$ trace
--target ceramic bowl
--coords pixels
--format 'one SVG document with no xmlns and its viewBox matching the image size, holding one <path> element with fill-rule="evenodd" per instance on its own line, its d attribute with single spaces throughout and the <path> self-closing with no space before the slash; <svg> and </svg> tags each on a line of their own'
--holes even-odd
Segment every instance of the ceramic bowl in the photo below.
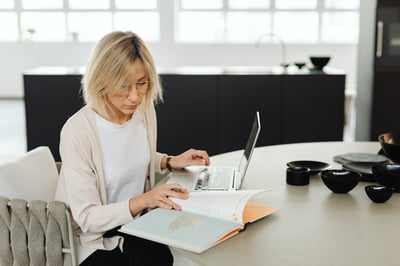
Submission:
<svg viewBox="0 0 400 266">
<path fill-rule="evenodd" d="M 332 192 L 337 193 L 347 193 L 353 189 L 358 183 L 360 181 L 361 175 L 361 174 L 353 172 L 348 171 L 343 169 L 334 169 L 330 170 L 326 170 L 321 172 L 320 175 L 323 182 Z"/>
<path fill-rule="evenodd" d="M 369 185 L 365 187 L 365 191 L 367 195 L 373 202 L 378 203 L 383 203 L 387 201 L 392 195 L 394 191 L 394 189 L 392 188 L 380 185 Z"/>
<path fill-rule="evenodd" d="M 330 56 L 310 56 L 310 60 L 313 65 L 315 70 L 322 70 L 324 66 L 326 66 L 330 60 Z"/>
<path fill-rule="evenodd" d="M 380 164 L 372 166 L 372 172 L 377 182 L 382 185 L 393 188 L 395 192 L 400 192 L 400 164 Z"/>
<path fill-rule="evenodd" d="M 298 69 L 302 69 L 306 64 L 305 62 L 294 62 L 294 64 Z"/>
<path fill-rule="evenodd" d="M 392 161 L 396 163 L 400 163 L 400 133 L 385 133 L 378 136 L 378 139 L 383 150 L 386 156 L 387 157 Z"/>
</svg>

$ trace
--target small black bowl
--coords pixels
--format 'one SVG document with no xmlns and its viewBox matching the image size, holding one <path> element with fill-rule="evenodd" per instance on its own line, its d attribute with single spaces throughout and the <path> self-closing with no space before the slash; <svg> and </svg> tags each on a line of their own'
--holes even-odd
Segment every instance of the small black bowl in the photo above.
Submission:
<svg viewBox="0 0 400 266">
<path fill-rule="evenodd" d="M 337 193 L 347 193 L 353 189 L 359 182 L 361 177 L 361 174 L 355 172 L 351 172 L 343 169 L 334 169 L 330 170 L 326 170 L 320 173 L 322 180 L 324 183 L 332 192 Z"/>
<path fill-rule="evenodd" d="M 382 185 L 388 187 L 394 188 L 394 192 L 400 192 L 400 164 L 379 164 L 372 166 L 372 172 L 377 182 Z"/>
<path fill-rule="evenodd" d="M 395 189 L 380 185 L 369 185 L 365 187 L 365 191 L 367 195 L 373 202 L 378 203 L 383 203 L 387 201 L 393 194 L 394 190 Z"/>
<path fill-rule="evenodd" d="M 330 60 L 330 56 L 310 56 L 310 60 L 313 65 L 315 70 L 321 70 L 327 65 Z"/>
<path fill-rule="evenodd" d="M 385 133 L 378 136 L 378 139 L 383 150 L 386 156 L 387 157 L 392 161 L 396 163 L 400 163 L 400 133 Z"/>
<path fill-rule="evenodd" d="M 294 62 L 294 65 L 297 66 L 298 69 L 302 69 L 306 64 L 305 62 Z"/>
</svg>

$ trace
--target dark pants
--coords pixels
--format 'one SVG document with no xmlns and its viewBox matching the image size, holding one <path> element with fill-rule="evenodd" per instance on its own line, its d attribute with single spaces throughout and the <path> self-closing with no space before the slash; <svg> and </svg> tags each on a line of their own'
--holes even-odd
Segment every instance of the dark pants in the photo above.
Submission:
<svg viewBox="0 0 400 266">
<path fill-rule="evenodd" d="M 110 237 L 116 235 L 120 235 L 124 237 L 123 252 L 117 247 L 113 250 L 109 251 L 105 250 L 97 250 L 80 264 L 82 266 L 107 266 L 111 265 L 126 266 L 150 266 L 156 265 L 162 266 L 173 265 L 173 257 L 168 246 L 133 236 L 121 233 L 115 229 L 106 233 L 103 237 Z"/>
</svg>

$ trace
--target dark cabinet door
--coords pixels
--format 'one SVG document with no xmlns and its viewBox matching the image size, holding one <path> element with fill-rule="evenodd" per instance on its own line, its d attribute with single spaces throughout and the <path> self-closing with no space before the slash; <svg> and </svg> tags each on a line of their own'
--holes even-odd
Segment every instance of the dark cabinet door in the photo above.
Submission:
<svg viewBox="0 0 400 266">
<path fill-rule="evenodd" d="M 287 143 L 321 141 L 341 141 L 343 138 L 344 112 L 344 97 L 345 79 L 343 75 L 288 75 L 284 77 L 283 84 L 283 100 L 282 104 L 283 110 L 283 117 L 282 142 Z"/>
<path fill-rule="evenodd" d="M 178 154 L 190 148 L 205 149 L 212 155 L 217 153 L 217 140 L 216 136 L 217 128 L 217 76 L 175 75 L 161 75 L 164 91 L 164 102 L 156 106 L 158 123 L 158 151 L 174 155 Z"/>
<path fill-rule="evenodd" d="M 256 146 L 262 146 L 280 143 L 281 127 L 280 128 L 281 108 L 281 76 L 268 76 L 254 75 L 232 76 L 220 76 L 218 101 L 219 105 L 218 128 L 218 152 L 224 152 L 243 149 L 249 136 L 256 110 L 260 112 L 261 132 Z"/>
<path fill-rule="evenodd" d="M 24 94 L 26 119 L 27 147 L 30 150 L 38 146 L 48 146 L 50 149 L 56 161 L 60 161 L 59 148 L 59 137 L 61 129 L 68 118 L 83 106 L 83 99 L 80 93 L 80 87 L 81 75 L 47 75 L 43 76 L 39 75 L 24 75 Z"/>
<path fill-rule="evenodd" d="M 379 135 L 388 132 L 400 132 L 400 124 L 399 120 L 400 116 L 400 73 L 396 71 L 391 72 L 375 72 L 372 113 L 371 130 L 370 139 L 373 141 L 377 141 Z"/>
<path fill-rule="evenodd" d="M 378 4 L 379 5 L 377 12 L 376 32 L 375 37 L 376 41 L 375 48 L 375 66 L 377 69 L 394 68 L 392 67 L 400 68 L 400 8 L 397 0 L 397 5 L 381 3 L 379 2 L 387 2 L 385 1 L 379 1 Z"/>
</svg>

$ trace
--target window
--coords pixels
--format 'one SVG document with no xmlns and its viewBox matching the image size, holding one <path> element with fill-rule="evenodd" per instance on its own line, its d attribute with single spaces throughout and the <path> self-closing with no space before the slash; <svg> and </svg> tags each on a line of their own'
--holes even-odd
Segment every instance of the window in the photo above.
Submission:
<svg viewBox="0 0 400 266">
<path fill-rule="evenodd" d="M 94 42 L 112 30 L 135 31 L 147 42 L 156 42 L 160 40 L 160 20 L 157 0 L 148 0 L 144 1 L 140 0 L 0 0 L 0 24 L 8 27 L 0 27 L 0 41 L 22 41 L 55 42 L 75 41 L 84 42 Z"/>
<path fill-rule="evenodd" d="M 21 27 L 23 34 L 22 38 L 25 40 L 36 41 L 64 41 L 65 31 L 65 16 L 63 12 L 23 12 L 20 14 L 21 20 Z M 51 21 L 51 23 L 48 22 Z"/>
<path fill-rule="evenodd" d="M 358 43 L 359 11 L 360 0 L 269 0 L 209 0 L 205 1 L 189 0 L 180 0 L 177 10 L 177 22 L 175 26 L 175 41 L 181 43 L 191 43 L 195 42 L 206 43 L 256 43 L 260 37 L 270 34 L 288 43 L 310 44 L 325 43 Z"/>
<path fill-rule="evenodd" d="M 162 33 L 168 43 L 170 41 L 183 44 L 254 44 L 258 41 L 267 42 L 275 42 L 279 40 L 289 44 L 353 44 L 358 42 L 359 14 L 360 0 L 206 0 L 177 0 L 171 1 L 156 0 L 0 0 L 0 23 L 8 27 L 0 27 L 0 42 L 30 41 L 43 42 L 94 42 L 109 31 L 117 30 L 137 32 L 146 42 L 161 42 L 161 22 L 166 30 Z M 161 16 L 160 7 L 165 14 Z M 275 36 L 269 38 L 265 36 Z"/>
<path fill-rule="evenodd" d="M 322 42 L 337 43 L 357 43 L 358 39 L 358 22 L 359 18 L 357 12 L 349 12 L 322 12 L 322 18 L 321 25 L 323 29 L 321 33 L 321 38 Z"/>
<path fill-rule="evenodd" d="M 18 18 L 16 13 L 14 12 L 0 12 L 0 25 L 7 25 L 7 27 L 0 27 L 0 35 L 2 40 L 5 41 L 17 41 L 18 39 Z"/>
<path fill-rule="evenodd" d="M 14 0 L 4 0 L 0 1 L 0 9 L 13 9 L 14 7 Z"/>
<path fill-rule="evenodd" d="M 59 9 L 63 8 L 63 0 L 22 0 L 22 8 L 25 9 Z"/>
<path fill-rule="evenodd" d="M 130 30 L 135 32 L 145 40 L 151 42 L 156 42 L 160 40 L 160 26 L 159 28 L 160 21 L 158 12 L 148 11 L 140 11 L 142 12 L 134 11 L 126 11 L 118 12 L 120 11 L 114 13 L 113 20 L 114 18 L 113 24 L 115 29 L 125 31 Z"/>
<path fill-rule="evenodd" d="M 97 9 L 109 9 L 110 7 L 110 1 L 108 0 L 68 0 L 68 4 L 71 9 L 92 9 L 90 10 Z"/>
<path fill-rule="evenodd" d="M 111 14 L 108 12 L 85 12 L 82 11 L 78 12 L 70 12 L 68 15 L 68 30 L 73 37 L 80 41 L 84 42 L 88 42 L 98 40 L 103 36 L 112 30 L 111 26 L 112 22 Z"/>
</svg>

